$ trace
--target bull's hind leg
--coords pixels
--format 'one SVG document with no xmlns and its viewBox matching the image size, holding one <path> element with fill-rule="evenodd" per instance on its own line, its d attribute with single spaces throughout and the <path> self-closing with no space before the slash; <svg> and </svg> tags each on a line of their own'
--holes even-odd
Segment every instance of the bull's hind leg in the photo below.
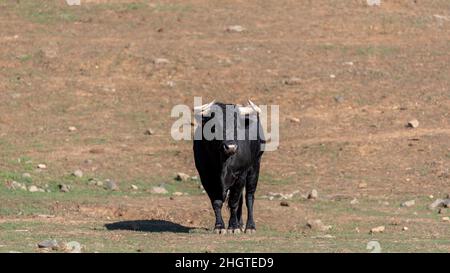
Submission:
<svg viewBox="0 0 450 273">
<path fill-rule="evenodd" d="M 238 183 L 238 182 L 230 189 L 229 200 L 230 216 L 228 229 L 230 234 L 231 233 L 237 234 L 241 232 L 242 210 L 242 195 L 243 183 Z"/>
<path fill-rule="evenodd" d="M 242 192 L 240 197 L 237 211 L 237 215 L 239 226 L 239 228 L 242 230 L 240 231 L 244 231 L 244 225 L 242 216 L 243 202 L 244 196 Z"/>
<path fill-rule="evenodd" d="M 254 195 L 255 195 L 257 184 L 259 176 L 259 161 L 248 175 L 246 182 L 246 205 L 248 213 L 247 221 L 245 231 L 245 233 L 249 233 L 251 234 L 256 232 L 256 227 L 253 216 Z"/>
</svg>

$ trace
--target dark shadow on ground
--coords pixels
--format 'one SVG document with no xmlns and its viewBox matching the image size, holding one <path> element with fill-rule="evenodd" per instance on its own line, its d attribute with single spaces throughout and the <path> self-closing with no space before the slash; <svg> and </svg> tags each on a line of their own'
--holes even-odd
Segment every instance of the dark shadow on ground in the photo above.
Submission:
<svg viewBox="0 0 450 273">
<path fill-rule="evenodd" d="M 109 230 L 126 230 L 146 232 L 163 232 L 184 233 L 188 233 L 192 230 L 197 229 L 192 227 L 187 227 L 179 224 L 164 220 L 135 220 L 133 221 L 123 221 L 106 224 L 105 223 L 105 227 Z"/>
</svg>

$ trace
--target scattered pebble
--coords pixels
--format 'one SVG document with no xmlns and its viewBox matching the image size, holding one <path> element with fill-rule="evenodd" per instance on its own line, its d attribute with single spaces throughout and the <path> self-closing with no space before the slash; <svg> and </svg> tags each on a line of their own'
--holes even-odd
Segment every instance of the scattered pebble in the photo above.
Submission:
<svg viewBox="0 0 450 273">
<path fill-rule="evenodd" d="M 343 103 L 344 101 L 344 97 L 339 95 L 334 97 L 335 102 L 339 103 Z"/>
<path fill-rule="evenodd" d="M 59 244 L 58 244 L 57 240 L 53 239 L 48 239 L 50 240 L 45 240 L 37 244 L 39 248 L 44 248 L 57 249 L 59 248 Z"/>
<path fill-rule="evenodd" d="M 231 25 L 233 26 L 228 26 L 226 29 L 227 32 L 241 32 L 245 31 L 245 28 L 239 25 Z"/>
<path fill-rule="evenodd" d="M 23 173 L 22 176 L 24 178 L 31 178 L 31 174 L 29 173 Z"/>
<path fill-rule="evenodd" d="M 61 184 L 59 185 L 58 186 L 58 187 L 60 191 L 61 192 L 62 192 L 66 193 L 70 191 L 70 186 L 69 186 L 65 184 Z"/>
<path fill-rule="evenodd" d="M 309 193 L 307 198 L 311 200 L 319 198 L 318 197 L 318 193 L 316 189 L 314 189 Z"/>
<path fill-rule="evenodd" d="M 444 217 L 443 216 L 442 221 L 446 222 L 450 222 L 450 217 Z"/>
<path fill-rule="evenodd" d="M 83 172 L 81 170 L 77 170 L 73 172 L 72 175 L 76 177 L 81 178 L 83 177 Z"/>
<path fill-rule="evenodd" d="M 408 231 L 409 229 L 409 228 L 405 226 L 405 227 L 402 228 L 402 231 Z"/>
<path fill-rule="evenodd" d="M 377 233 L 381 233 L 385 231 L 385 226 L 377 226 L 379 227 L 372 228 L 370 231 L 371 234 Z"/>
<path fill-rule="evenodd" d="M 39 169 L 47 169 L 47 168 L 46 164 L 38 164 L 37 167 Z"/>
<path fill-rule="evenodd" d="M 331 229 L 333 227 L 329 225 L 324 225 L 320 219 L 316 219 L 318 220 L 308 220 L 307 223 L 307 227 L 313 230 L 323 231 L 327 231 Z"/>
<path fill-rule="evenodd" d="M 9 183 L 9 188 L 13 189 L 14 190 L 19 190 L 17 189 L 24 190 L 26 191 L 27 189 L 26 185 L 24 183 L 16 182 L 18 181 L 13 181 Z"/>
<path fill-rule="evenodd" d="M 155 58 L 153 62 L 155 63 L 153 64 L 168 64 L 169 62 L 169 60 L 164 58 Z"/>
<path fill-rule="evenodd" d="M 336 77 L 336 75 L 332 74 L 331 73 L 330 78 L 335 79 Z"/>
<path fill-rule="evenodd" d="M 153 135 L 154 133 L 154 132 L 150 127 L 148 130 L 147 128 L 144 134 L 147 135 Z"/>
<path fill-rule="evenodd" d="M 296 123 L 300 123 L 300 119 L 295 117 L 289 117 L 288 119 L 292 122 Z"/>
<path fill-rule="evenodd" d="M 151 192 L 157 194 L 167 194 L 168 192 L 164 187 L 160 186 L 155 186 L 154 188 L 153 186 Z"/>
<path fill-rule="evenodd" d="M 370 6 L 380 6 L 381 4 L 381 0 L 367 0 L 367 4 Z"/>
<path fill-rule="evenodd" d="M 413 128 L 418 128 L 419 126 L 419 121 L 416 119 L 412 119 L 414 120 L 410 120 L 408 123 L 408 127 Z"/>
<path fill-rule="evenodd" d="M 181 196 L 184 194 L 181 192 L 174 192 L 173 195 L 176 196 Z"/>
<path fill-rule="evenodd" d="M 285 193 L 287 194 L 279 193 L 269 192 L 268 195 L 269 200 L 272 200 L 276 198 L 279 200 L 288 200 L 294 198 L 292 197 L 299 193 L 299 191 L 297 190 L 291 193 Z"/>
<path fill-rule="evenodd" d="M 81 0 L 66 0 L 66 3 L 70 6 L 77 6 L 81 5 Z"/>
<path fill-rule="evenodd" d="M 359 201 L 355 198 L 351 200 L 350 203 L 352 205 L 360 204 L 359 203 Z"/>
<path fill-rule="evenodd" d="M 289 207 L 289 203 L 286 201 L 281 201 L 280 204 L 280 206 Z"/>
<path fill-rule="evenodd" d="M 401 207 L 411 207 L 415 205 L 415 200 L 408 200 L 410 201 L 406 201 L 401 204 Z"/>
<path fill-rule="evenodd" d="M 78 129 L 77 128 L 73 126 L 69 126 L 71 127 L 68 127 L 69 132 L 74 132 Z"/>
<path fill-rule="evenodd" d="M 42 189 L 37 187 L 37 186 L 32 185 L 28 187 L 28 191 L 31 192 L 44 192 L 46 191 Z"/>
<path fill-rule="evenodd" d="M 115 191 L 119 190 L 119 188 L 116 182 L 112 180 L 107 179 L 104 184 L 106 189 L 108 190 Z M 99 185 L 98 183 L 97 181 L 97 185 Z"/>
<path fill-rule="evenodd" d="M 441 208 L 450 207 L 450 198 L 445 198 L 447 199 L 438 199 L 433 202 L 433 203 L 429 205 L 429 208 L 432 209 Z"/>
<path fill-rule="evenodd" d="M 368 186 L 366 182 L 361 182 L 358 186 L 358 188 L 363 189 L 367 188 L 367 186 Z"/>
<path fill-rule="evenodd" d="M 291 78 L 283 80 L 283 84 L 288 85 L 298 85 L 302 83 L 302 80 L 300 78 L 296 77 L 291 77 Z"/>
<path fill-rule="evenodd" d="M 138 190 L 138 186 L 132 184 L 131 187 L 132 190 Z"/>
<path fill-rule="evenodd" d="M 65 243 L 64 246 L 64 251 L 68 253 L 81 253 L 81 250 L 82 248 L 80 243 L 75 241 L 70 241 L 72 242 Z"/>
<path fill-rule="evenodd" d="M 184 173 L 180 173 L 182 172 L 178 173 L 177 174 L 175 179 L 178 181 L 186 181 L 190 179 L 190 176 Z"/>
</svg>

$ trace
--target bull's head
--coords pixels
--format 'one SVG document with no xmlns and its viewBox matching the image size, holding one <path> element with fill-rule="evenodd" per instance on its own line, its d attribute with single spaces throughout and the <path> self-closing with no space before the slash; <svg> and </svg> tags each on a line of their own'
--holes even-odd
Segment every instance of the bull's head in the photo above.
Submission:
<svg viewBox="0 0 450 273">
<path fill-rule="evenodd" d="M 195 115 L 201 121 L 202 127 L 202 138 L 213 142 L 218 145 L 223 152 L 227 155 L 232 155 L 236 153 L 239 147 L 239 142 L 251 139 L 252 135 L 256 141 L 258 133 L 258 119 L 258 114 L 261 113 L 261 109 L 251 101 L 249 99 L 247 106 L 217 103 L 215 101 L 194 108 Z"/>
</svg>

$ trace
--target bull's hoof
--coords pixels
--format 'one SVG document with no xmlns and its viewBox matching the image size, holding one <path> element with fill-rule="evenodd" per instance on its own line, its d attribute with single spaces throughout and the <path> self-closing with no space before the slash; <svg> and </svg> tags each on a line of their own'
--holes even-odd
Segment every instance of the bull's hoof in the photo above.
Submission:
<svg viewBox="0 0 450 273">
<path fill-rule="evenodd" d="M 227 230 L 222 228 L 218 228 L 214 229 L 214 232 L 217 234 L 226 234 L 227 232 Z"/>
<path fill-rule="evenodd" d="M 253 229 L 247 228 L 245 231 L 246 234 L 255 234 L 256 233 L 256 229 Z"/>
<path fill-rule="evenodd" d="M 230 228 L 232 229 L 228 229 L 228 232 L 231 234 L 240 234 L 241 233 L 241 229 L 239 228 L 234 228 L 236 229 Z"/>
</svg>

